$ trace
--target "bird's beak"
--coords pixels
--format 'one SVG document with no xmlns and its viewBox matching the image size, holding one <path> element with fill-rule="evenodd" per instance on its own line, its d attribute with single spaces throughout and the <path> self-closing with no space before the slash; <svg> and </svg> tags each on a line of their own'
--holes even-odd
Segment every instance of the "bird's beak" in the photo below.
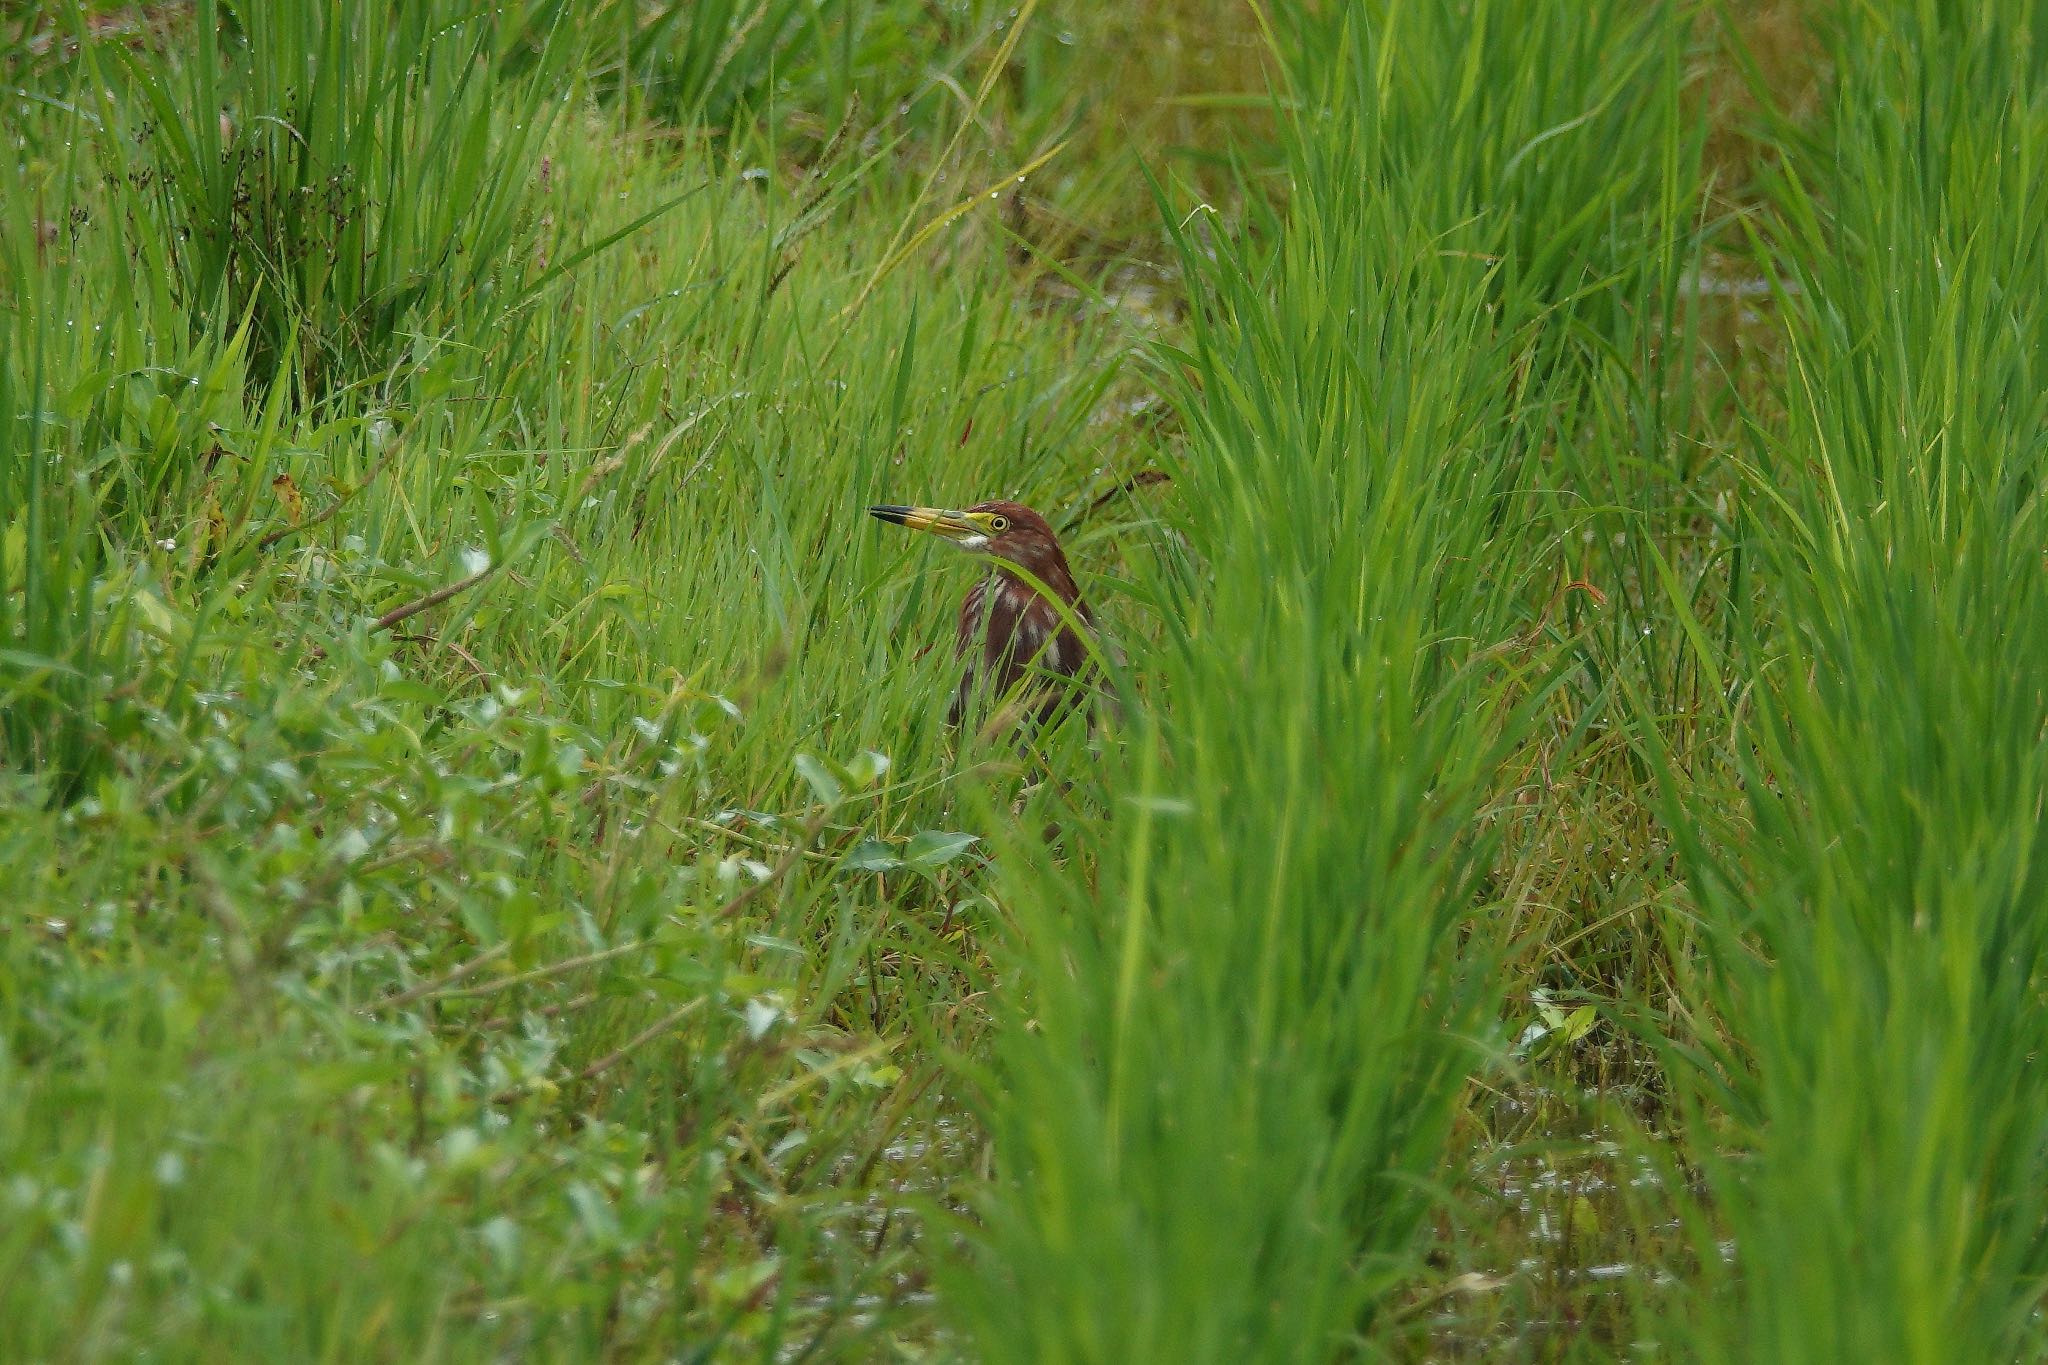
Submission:
<svg viewBox="0 0 2048 1365">
<path fill-rule="evenodd" d="M 972 549 L 986 543 L 988 531 L 965 513 L 934 508 L 888 505 L 869 507 L 870 515 L 886 522 L 933 534 L 966 548 Z"/>
</svg>

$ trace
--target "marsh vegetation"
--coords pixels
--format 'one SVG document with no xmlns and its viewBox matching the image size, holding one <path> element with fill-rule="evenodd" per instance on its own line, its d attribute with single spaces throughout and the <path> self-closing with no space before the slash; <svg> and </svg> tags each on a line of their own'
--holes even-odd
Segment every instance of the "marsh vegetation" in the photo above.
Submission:
<svg viewBox="0 0 2048 1365">
<path fill-rule="evenodd" d="M 1128 6 L 971 0 L 0 4 L 0 1353 L 6 1360 L 2004 1361 L 2041 1359 L 2048 1255 L 2048 522 L 2048 5 L 1655 0 L 1153 0 Z M 1046 514 L 1114 647 L 1118 716 L 1015 738 L 946 727 L 953 613 L 975 570 L 866 518 L 870 504 L 966 505 L 1001 496 Z"/>
</svg>

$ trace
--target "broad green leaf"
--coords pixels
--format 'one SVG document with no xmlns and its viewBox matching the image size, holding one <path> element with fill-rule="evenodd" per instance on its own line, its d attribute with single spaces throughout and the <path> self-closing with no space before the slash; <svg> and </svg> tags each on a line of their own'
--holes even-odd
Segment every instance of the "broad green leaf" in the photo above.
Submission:
<svg viewBox="0 0 2048 1365">
<path fill-rule="evenodd" d="M 967 833 L 932 831 L 921 831 L 913 836 L 905 846 L 902 856 L 905 865 L 924 871 L 934 870 L 955 860 L 967 851 L 977 840 L 977 836 Z"/>
</svg>

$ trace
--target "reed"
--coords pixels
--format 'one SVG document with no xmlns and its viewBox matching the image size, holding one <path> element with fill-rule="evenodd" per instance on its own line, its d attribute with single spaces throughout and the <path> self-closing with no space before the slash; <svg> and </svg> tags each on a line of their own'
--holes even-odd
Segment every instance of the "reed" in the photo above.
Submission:
<svg viewBox="0 0 2048 1365">
<path fill-rule="evenodd" d="M 2042 807 L 2048 760 L 2040 470 L 2048 424 L 2038 372 L 2048 313 L 2041 161 L 2048 124 L 2035 37 L 2021 11 L 1922 7 L 1882 25 L 1842 15 L 1828 48 L 1838 76 L 1822 129 L 1809 141 L 1788 139 L 1784 161 L 1765 181 L 1774 226 L 1759 246 L 1780 287 L 1787 359 L 1776 393 L 1783 414 L 1758 412 L 1751 427 L 1744 525 L 1771 587 L 1766 601 L 1742 611 L 1722 709 L 1739 730 L 1748 829 L 1738 839 L 1689 839 L 1693 886 L 1714 927 L 1698 1000 L 1724 1022 L 1729 1040 L 1707 1079 L 1735 1126 L 1711 1163 L 1713 1195 L 1733 1235 L 1733 1264 L 1706 1256 L 1713 1296 L 1695 1352 L 1702 1359 L 2014 1360 L 2038 1353 L 2048 1209 L 2041 1196 L 2048 1112 L 2035 1076 L 2043 1044 Z"/>
</svg>

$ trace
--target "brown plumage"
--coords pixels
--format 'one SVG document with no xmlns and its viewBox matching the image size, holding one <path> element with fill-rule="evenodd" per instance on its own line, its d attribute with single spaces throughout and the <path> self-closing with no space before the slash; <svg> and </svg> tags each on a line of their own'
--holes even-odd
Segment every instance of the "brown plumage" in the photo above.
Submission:
<svg viewBox="0 0 2048 1365">
<path fill-rule="evenodd" d="M 1066 617 L 1027 579 L 1008 567 L 1018 565 L 1069 609 L 1073 617 L 1092 630 L 1094 621 L 1049 525 L 1034 510 L 1015 502 L 996 500 L 977 504 L 968 511 L 1006 516 L 1010 529 L 992 537 L 985 552 L 996 561 L 995 571 L 974 585 L 964 599 L 956 628 L 956 656 L 968 661 L 949 711 L 949 723 L 959 725 L 985 676 L 990 698 L 1011 698 L 1025 678 L 1032 673 L 1078 678 L 1089 664 L 1088 649 Z M 1072 694 L 1072 689 L 1053 684 L 1041 688 L 1049 694 L 1031 709 L 1041 723 L 1051 720 Z"/>
<path fill-rule="evenodd" d="M 959 615 L 955 635 L 956 656 L 967 662 L 948 711 L 949 723 L 959 725 L 975 703 L 1003 705 L 997 720 L 1014 710 L 1048 723 L 1076 698 L 1078 689 L 1061 681 L 1082 679 L 1090 667 L 1090 649 L 1065 615 L 1044 593 L 1049 593 L 1091 632 L 1094 622 L 1050 526 L 1033 509 L 1009 500 L 980 502 L 962 512 L 898 506 L 871 507 L 871 514 L 886 521 L 933 533 L 992 561 L 992 571 L 968 591 Z"/>
</svg>

